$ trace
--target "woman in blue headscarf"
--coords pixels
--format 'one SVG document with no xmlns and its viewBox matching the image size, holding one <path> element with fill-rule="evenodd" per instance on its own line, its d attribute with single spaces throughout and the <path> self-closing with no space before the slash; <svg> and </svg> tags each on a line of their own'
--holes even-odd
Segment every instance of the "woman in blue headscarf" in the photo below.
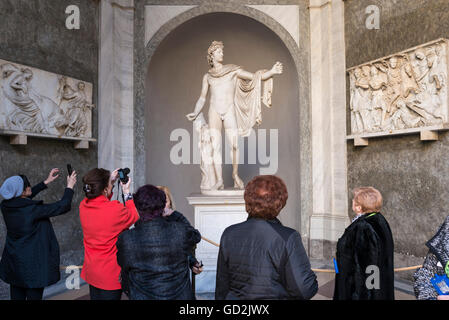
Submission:
<svg viewBox="0 0 449 320">
<path fill-rule="evenodd" d="M 0 189 L 0 194 L 4 199 L 0 205 L 7 230 L 6 242 L 0 264 L 0 278 L 10 285 L 11 300 L 42 300 L 44 287 L 55 283 L 60 280 L 59 263 L 59 246 L 51 223 L 49 218 L 70 211 L 73 194 L 73 187 L 76 182 L 76 171 L 67 177 L 67 187 L 61 200 L 50 204 L 45 204 L 41 201 L 32 200 L 39 192 L 47 188 L 47 184 L 52 182 L 59 176 L 58 169 L 52 169 L 47 179 L 32 188 L 26 176 L 22 175 L 13 176 L 5 180 Z"/>
</svg>

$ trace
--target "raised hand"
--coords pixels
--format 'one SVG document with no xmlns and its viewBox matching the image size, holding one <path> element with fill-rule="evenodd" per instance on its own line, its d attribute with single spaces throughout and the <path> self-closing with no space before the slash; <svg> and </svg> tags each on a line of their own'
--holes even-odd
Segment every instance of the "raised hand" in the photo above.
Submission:
<svg viewBox="0 0 449 320">
<path fill-rule="evenodd" d="M 76 183 L 77 179 L 76 180 L 77 175 L 76 171 L 73 171 L 71 175 L 67 177 L 67 188 L 73 189 L 73 188 Z"/>
<path fill-rule="evenodd" d="M 44 182 L 46 185 L 52 182 L 57 178 L 59 177 L 59 173 L 58 175 L 59 169 L 57 168 L 53 168 L 50 172 L 47 178 Z"/>
<path fill-rule="evenodd" d="M 272 70 L 270 70 L 274 73 L 272 74 L 282 74 L 283 70 L 283 66 L 281 62 L 276 62 L 272 68 Z"/>
<path fill-rule="evenodd" d="M 110 178 L 110 183 L 113 185 L 116 181 L 117 180 L 119 175 L 118 172 L 118 170 L 121 168 L 118 168 L 116 169 L 111 173 Z"/>
<path fill-rule="evenodd" d="M 197 275 L 201 273 L 203 270 L 203 266 L 200 266 L 202 265 L 198 262 L 197 261 L 193 267 L 192 266 L 192 271 Z"/>
<path fill-rule="evenodd" d="M 190 113 L 186 115 L 187 119 L 190 121 L 194 121 L 197 117 L 198 115 L 194 112 L 192 113 Z"/>
<path fill-rule="evenodd" d="M 120 184 L 122 187 L 123 193 L 127 194 L 130 193 L 130 189 L 131 179 L 132 178 L 128 177 L 128 182 L 125 184 L 124 185 L 121 181 Z"/>
</svg>

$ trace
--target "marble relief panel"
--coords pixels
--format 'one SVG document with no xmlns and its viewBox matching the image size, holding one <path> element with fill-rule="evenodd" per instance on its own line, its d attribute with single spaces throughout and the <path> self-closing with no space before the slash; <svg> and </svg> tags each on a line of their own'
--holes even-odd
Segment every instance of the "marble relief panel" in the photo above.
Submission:
<svg viewBox="0 0 449 320">
<path fill-rule="evenodd" d="M 383 58 L 348 69 L 350 84 L 350 101 L 349 106 L 351 114 L 351 131 L 353 135 L 360 135 L 368 133 L 390 133 L 394 131 L 415 128 L 433 127 L 448 124 L 448 40 L 440 39 Z"/>
<path fill-rule="evenodd" d="M 92 84 L 87 82 L 83 81 L 0 59 L 0 129 L 7 131 L 17 131 L 25 133 L 34 133 L 52 136 L 86 138 L 92 137 L 92 92 Z"/>
</svg>

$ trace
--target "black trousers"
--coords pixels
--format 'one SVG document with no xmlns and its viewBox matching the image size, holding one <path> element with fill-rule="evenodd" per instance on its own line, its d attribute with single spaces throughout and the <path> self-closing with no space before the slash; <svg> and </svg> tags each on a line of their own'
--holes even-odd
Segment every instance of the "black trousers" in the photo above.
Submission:
<svg viewBox="0 0 449 320">
<path fill-rule="evenodd" d="M 18 287 L 11 285 L 10 288 L 10 294 L 11 300 L 42 300 L 44 288 L 24 288 Z"/>
<path fill-rule="evenodd" d="M 121 300 L 122 293 L 122 289 L 116 290 L 105 290 L 97 288 L 91 285 L 89 285 L 89 289 L 90 295 L 91 300 Z"/>
</svg>

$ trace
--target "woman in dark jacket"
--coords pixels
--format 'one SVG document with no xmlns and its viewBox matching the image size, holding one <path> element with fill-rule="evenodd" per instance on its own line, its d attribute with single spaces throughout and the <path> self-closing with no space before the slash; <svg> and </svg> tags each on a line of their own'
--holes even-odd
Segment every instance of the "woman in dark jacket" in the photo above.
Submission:
<svg viewBox="0 0 449 320">
<path fill-rule="evenodd" d="M 415 295 L 418 300 L 449 300 L 449 295 L 439 295 L 430 280 L 437 275 L 449 277 L 449 215 L 440 227 L 437 233 L 426 244 L 429 250 L 422 267 L 415 272 L 414 277 L 414 289 Z"/>
<path fill-rule="evenodd" d="M 63 214 L 70 211 L 73 194 L 73 187 L 76 182 L 76 172 L 67 178 L 67 187 L 61 200 L 50 204 L 45 204 L 41 201 L 32 200 L 39 192 L 47 188 L 47 184 L 53 181 L 57 178 L 58 169 L 53 169 L 46 180 L 31 188 L 27 178 L 23 176 L 14 176 L 7 179 L 0 189 L 0 193 L 4 199 L 0 206 L 7 230 L 6 242 L 0 264 L 0 278 L 10 285 L 11 300 L 41 300 L 44 288 L 59 281 L 60 277 L 59 265 L 60 261 L 59 246 L 51 223 L 49 218 Z"/>
<path fill-rule="evenodd" d="M 264 299 L 296 299 L 307 300 L 313 297 L 318 289 L 317 277 L 312 270 L 299 233 L 295 230 L 282 225 L 280 221 L 276 218 L 286 203 L 288 196 L 287 189 L 284 182 L 276 176 L 266 175 L 256 177 L 249 182 L 245 189 L 244 195 L 246 210 L 249 214 L 247 221 L 227 227 L 221 237 L 217 266 L 215 299 L 219 300 L 228 299 L 243 299 L 247 300 Z"/>
<path fill-rule="evenodd" d="M 387 221 L 380 212 L 382 205 L 382 197 L 379 191 L 371 187 L 354 189 L 353 211 L 357 214 L 352 223 L 345 231 L 343 235 L 338 241 L 336 254 L 338 271 L 335 280 L 334 300 L 394 300 L 394 267 L 393 260 L 394 244 L 391 230 Z"/>
<path fill-rule="evenodd" d="M 177 212 L 172 212 L 170 221 L 162 217 L 166 203 L 165 192 L 152 185 L 144 185 L 133 196 L 135 205 L 140 216 L 140 220 L 135 223 L 135 228 L 123 232 L 119 237 L 117 243 L 117 261 L 121 268 L 122 288 L 131 300 L 187 300 L 194 299 L 189 276 L 189 255 L 193 246 L 201 240 L 201 234 L 185 220 L 176 218 Z"/>
</svg>

